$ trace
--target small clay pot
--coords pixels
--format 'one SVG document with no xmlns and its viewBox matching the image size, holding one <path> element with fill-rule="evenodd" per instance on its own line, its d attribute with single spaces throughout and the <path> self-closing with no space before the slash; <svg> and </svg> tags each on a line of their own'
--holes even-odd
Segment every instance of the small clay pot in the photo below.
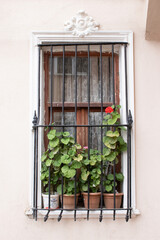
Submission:
<svg viewBox="0 0 160 240">
<path fill-rule="evenodd" d="M 89 207 L 90 209 L 94 209 L 99 208 L 100 199 L 101 193 L 99 192 L 97 193 L 89 193 Z M 82 195 L 83 195 L 84 205 L 85 208 L 88 208 L 88 194 L 87 192 L 83 192 Z"/>
<path fill-rule="evenodd" d="M 63 208 L 66 209 L 74 209 L 75 207 L 75 200 L 74 199 L 75 195 L 73 194 L 74 195 L 70 195 L 64 194 L 63 197 Z M 76 194 L 76 206 L 78 202 L 78 196 L 81 194 L 77 193 L 79 194 Z M 62 196 L 60 196 L 61 202 L 62 204 Z"/>
<path fill-rule="evenodd" d="M 104 200 L 105 208 L 110 209 L 114 208 L 114 195 L 113 193 L 109 194 L 111 193 L 105 193 L 103 194 Z M 115 206 L 116 208 L 120 208 L 122 200 L 123 193 L 116 193 L 115 196 Z"/>
</svg>

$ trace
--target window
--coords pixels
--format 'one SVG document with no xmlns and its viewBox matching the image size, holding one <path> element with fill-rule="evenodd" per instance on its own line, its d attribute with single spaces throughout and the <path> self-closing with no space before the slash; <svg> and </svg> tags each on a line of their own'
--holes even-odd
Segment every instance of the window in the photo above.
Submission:
<svg viewBox="0 0 160 240">
<path fill-rule="evenodd" d="M 77 124 L 88 124 L 88 98 L 87 94 L 88 68 L 87 46 L 83 46 L 77 47 L 77 70 L 75 67 L 75 46 L 69 48 L 70 51 L 67 51 L 67 46 L 65 49 L 65 55 L 64 59 L 65 63 L 65 75 L 64 98 L 64 109 L 65 113 L 64 115 L 65 125 L 71 124 L 75 124 L 75 68 L 77 72 L 77 106 L 76 115 Z M 118 54 L 114 53 L 114 66 L 115 92 L 113 93 L 112 58 L 111 47 L 102 49 L 103 89 L 103 111 L 108 106 L 113 105 L 113 95 L 115 99 L 115 104 L 119 105 L 119 65 L 118 67 L 119 59 Z M 101 92 L 100 69 L 100 51 L 94 51 L 99 48 L 96 46 L 91 46 L 89 54 L 90 54 L 90 120 L 92 125 L 101 123 Z M 62 117 L 63 81 L 63 49 L 59 47 L 54 47 L 52 50 L 52 58 L 53 85 L 52 94 L 53 98 L 52 105 L 52 120 L 57 124 L 61 124 Z M 46 49 L 44 52 L 45 92 L 45 124 L 49 124 L 50 120 L 50 98 L 51 93 L 50 89 L 51 85 L 50 83 L 51 77 L 51 52 Z M 88 146 L 87 131 L 88 131 L 86 127 L 76 129 L 77 138 L 77 142 L 84 146 Z M 100 150 L 100 136 L 99 129 L 92 127 L 90 136 L 91 148 L 98 147 Z M 74 129 L 70 127 L 69 131 L 74 135 Z"/>
<path fill-rule="evenodd" d="M 39 193 L 41 189 L 39 178 L 40 160 L 42 149 L 46 147 L 47 143 L 47 139 L 43 130 L 45 126 L 54 121 L 56 126 L 60 126 L 63 118 L 63 127 L 68 131 L 72 132 L 73 136 L 77 135 L 76 137 L 77 141 L 83 146 L 87 146 L 89 141 L 92 148 L 96 146 L 100 148 L 100 142 L 98 138 L 100 135 L 100 127 L 95 127 L 94 125 L 101 125 L 101 110 L 113 104 L 121 104 L 123 108 L 122 113 L 124 121 L 125 117 L 125 104 L 126 100 L 125 87 L 125 79 L 126 79 L 124 71 L 126 66 L 125 63 L 127 60 L 125 56 L 125 50 L 127 45 L 123 42 L 119 44 L 111 43 L 95 43 L 91 42 L 87 44 L 68 44 L 43 44 L 39 46 L 39 75 L 38 108 L 37 115 L 34 119 L 34 128 L 35 134 L 34 140 L 36 147 L 35 146 L 34 163 L 34 186 L 33 203 L 34 217 L 37 218 L 37 212 L 41 212 L 41 197 Z M 126 162 L 123 167 L 124 171 L 125 179 L 123 187 L 125 192 L 125 196 L 123 202 L 123 209 L 128 219 L 131 208 L 131 181 L 129 180 L 131 171 L 129 162 Z M 88 94 L 87 90 L 88 86 L 88 78 L 90 78 L 90 97 L 89 102 L 90 122 L 88 122 Z M 101 81 L 102 75 L 104 77 L 103 98 L 103 105 L 101 105 Z M 70 90 L 75 88 L 75 74 L 77 77 L 77 101 L 76 101 L 74 91 Z M 122 81 L 119 81 L 119 69 L 123 68 L 124 69 L 120 74 L 120 78 L 123 79 L 123 91 L 122 88 Z M 50 90 L 51 82 L 51 74 L 54 78 L 52 89 L 52 95 Z M 88 128 L 83 125 L 92 125 L 92 129 L 88 135 Z M 113 216 L 120 210 L 114 209 L 112 210 Z M 89 47 L 89 61 L 90 68 L 88 68 L 88 45 Z M 77 55 L 75 58 L 75 46 L 77 46 Z M 112 74 L 113 64 L 114 62 L 114 77 Z M 100 73 L 101 65 L 103 70 L 101 77 Z M 63 91 L 63 80 L 65 79 L 64 87 L 65 91 Z M 99 211 L 105 212 L 103 208 L 99 208 Z M 64 214 L 61 208 L 60 215 Z M 102 51 L 100 54 L 100 46 L 102 46 Z M 113 83 L 114 82 L 115 89 L 113 92 Z M 93 211 L 89 209 L 90 215 Z M 75 211 L 79 211 L 78 206 Z M 76 63 L 77 69 L 74 67 Z M 65 76 L 63 70 L 65 68 Z M 75 101 L 77 105 L 75 108 Z M 37 116 L 39 121 L 37 123 Z M 75 125 L 75 119 L 77 120 Z"/>
</svg>

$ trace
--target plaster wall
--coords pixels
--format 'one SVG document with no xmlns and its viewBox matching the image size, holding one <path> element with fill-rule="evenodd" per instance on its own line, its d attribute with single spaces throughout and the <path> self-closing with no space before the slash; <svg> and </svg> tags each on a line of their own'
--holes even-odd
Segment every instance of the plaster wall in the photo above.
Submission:
<svg viewBox="0 0 160 240">
<path fill-rule="evenodd" d="M 0 239 L 3 240 L 36 240 L 56 238 L 60 239 L 105 239 L 118 240 L 122 239 L 127 240 L 160 240 L 159 217 L 159 202 L 160 194 L 158 182 L 159 182 L 159 170 L 160 166 L 159 157 L 159 136 L 160 128 L 158 121 L 160 117 L 159 104 L 159 95 L 160 83 L 159 79 L 160 71 L 159 65 L 160 59 L 160 43 L 151 41 L 149 42 L 145 40 L 146 0 L 87 0 L 89 1 L 81 0 L 61 0 L 57 1 L 53 0 L 15 0 L 11 1 L 7 0 L 0 0 L 0 87 L 0 129 L 1 137 L 0 144 L 1 148 L 0 167 L 0 187 L 1 191 L 0 208 Z M 101 224 L 97 219 L 72 221 L 63 219 L 59 224 L 56 220 L 48 220 L 45 224 L 42 220 L 34 221 L 25 216 L 24 212 L 29 205 L 30 163 L 29 147 L 30 115 L 30 91 L 29 87 L 30 75 L 30 48 L 31 32 L 35 30 L 40 31 L 63 31 L 64 22 L 69 19 L 81 9 L 83 9 L 97 21 L 101 26 L 101 30 L 130 30 L 134 32 L 134 54 L 135 100 L 136 142 L 136 185 L 137 207 L 140 211 L 141 215 L 131 220 L 127 223 L 121 219 L 114 222 L 110 219 L 104 220 Z"/>
</svg>

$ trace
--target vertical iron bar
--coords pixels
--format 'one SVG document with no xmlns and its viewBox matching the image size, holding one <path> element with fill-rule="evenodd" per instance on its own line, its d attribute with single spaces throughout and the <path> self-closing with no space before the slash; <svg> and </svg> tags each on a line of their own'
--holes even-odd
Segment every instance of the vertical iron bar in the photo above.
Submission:
<svg viewBox="0 0 160 240">
<path fill-rule="evenodd" d="M 75 47 L 75 125 L 77 125 L 77 44 Z M 74 217 L 74 221 L 76 221 L 76 187 L 77 183 L 76 185 L 77 170 L 76 169 L 75 180 L 75 194 L 74 199 L 75 203 L 74 201 L 75 206 Z M 75 143 L 77 139 L 77 127 L 75 127 Z"/>
<path fill-rule="evenodd" d="M 34 168 L 33 181 L 33 208 L 35 208 L 35 175 L 36 177 L 35 172 L 35 167 L 36 163 L 35 165 L 36 159 L 36 128 L 34 128 L 34 165 L 33 170 Z M 33 210 L 33 220 L 35 217 L 35 210 Z"/>
<path fill-rule="evenodd" d="M 110 68 L 111 68 L 110 64 L 111 66 L 110 61 L 110 55 L 108 58 L 108 62 L 109 76 L 109 102 L 113 101 L 112 100 L 111 93 L 112 93 L 111 84 L 111 71 Z"/>
<path fill-rule="evenodd" d="M 49 188 L 48 190 L 49 194 L 48 205 L 48 209 L 50 212 L 50 182 L 51 176 L 50 165 L 49 167 Z"/>
<path fill-rule="evenodd" d="M 131 112 L 129 109 L 128 121 L 129 123 L 129 161 L 130 167 L 129 168 L 129 172 L 130 180 L 129 178 L 130 183 L 130 197 L 129 195 L 130 199 L 130 208 L 131 208 L 132 204 L 132 198 L 131 200 L 132 195 L 131 194 L 132 194 L 131 189 L 131 135 L 132 121 L 133 123 Z M 131 217 L 132 210 L 130 209 L 130 219 Z"/>
<path fill-rule="evenodd" d="M 51 45 L 51 56 L 50 69 L 51 73 L 50 80 L 50 124 L 52 124 L 52 96 L 53 82 L 53 65 L 52 60 L 53 62 L 52 52 L 53 48 Z"/>
<path fill-rule="evenodd" d="M 35 215 L 35 219 L 37 222 L 37 208 L 38 194 L 38 128 L 36 128 L 36 164 L 35 168 L 36 166 L 35 182 L 36 186 L 35 184 L 35 206 L 36 210 Z"/>
<path fill-rule="evenodd" d="M 115 85 L 114 70 L 114 45 L 112 45 L 112 74 L 113 88 L 113 103 L 115 106 Z M 116 211 L 115 210 L 116 204 L 116 200 L 115 185 L 115 159 L 114 161 L 113 171 L 114 175 L 114 207 L 113 216 L 113 220 L 115 220 L 115 215 Z"/>
<path fill-rule="evenodd" d="M 64 125 L 64 109 L 65 95 L 65 46 L 63 46 L 63 82 L 62 89 L 63 87 L 62 92 L 62 125 Z M 63 130 L 64 132 L 64 128 L 63 126 Z"/>
<path fill-rule="evenodd" d="M 77 44 L 75 47 L 75 125 L 77 125 Z M 75 126 L 75 141 L 76 143 L 77 135 L 77 129 Z"/>
<path fill-rule="evenodd" d="M 39 124 L 40 114 L 40 50 L 41 50 L 39 45 L 38 50 L 38 107 L 37 105 L 38 112 L 37 119 L 38 117 L 38 122 Z"/>
<path fill-rule="evenodd" d="M 62 92 L 62 125 L 64 126 L 64 110 L 65 94 L 65 46 L 63 46 L 63 77 Z M 62 196 L 61 200 L 62 198 L 61 205 L 61 211 L 58 218 L 58 221 L 60 221 L 62 217 L 63 209 L 63 186 L 64 182 L 63 175 L 62 176 Z M 64 128 L 63 126 L 62 129 L 64 132 Z"/>
<path fill-rule="evenodd" d="M 103 218 L 102 212 L 103 206 L 103 161 L 102 157 L 103 151 L 103 129 L 101 126 L 101 208 L 99 220 L 101 222 Z M 100 74 L 101 90 L 101 124 L 103 124 L 103 85 L 102 70 L 102 45 L 100 45 Z"/>
<path fill-rule="evenodd" d="M 48 218 L 50 211 L 50 178 L 51 178 L 50 174 L 51 170 L 50 172 L 50 165 L 49 167 L 49 171 L 48 169 L 49 173 L 49 179 L 48 192 L 48 209 L 47 213 L 44 218 L 44 222 L 46 222 Z"/>
<path fill-rule="evenodd" d="M 130 220 L 129 219 L 129 214 L 130 198 L 130 127 L 128 127 L 127 130 L 127 210 L 128 208 L 126 215 L 126 221 Z M 129 119 L 128 106 L 128 91 L 127 74 L 127 46 L 125 43 L 124 49 L 125 65 L 125 85 L 126 101 L 126 117 L 127 123 L 129 123 Z"/>
<path fill-rule="evenodd" d="M 114 45 L 112 45 L 112 74 L 113 88 L 113 103 L 115 106 L 115 84 L 114 79 L 115 81 L 114 76 Z"/>
<path fill-rule="evenodd" d="M 53 58 L 52 54 L 53 48 L 51 45 L 50 56 L 51 56 L 50 60 L 51 58 L 50 63 L 50 73 L 51 71 L 50 80 L 50 126 L 52 123 L 52 118 L 53 112 L 52 107 L 53 93 L 52 89 L 53 91 Z M 49 172 L 49 178 L 48 193 L 48 211 L 44 218 L 44 221 L 47 221 L 50 211 L 50 179 L 51 175 L 50 177 L 51 172 L 50 165 L 48 170 Z M 51 130 L 51 128 L 48 129 Z"/>
<path fill-rule="evenodd" d="M 88 94 L 88 125 L 90 125 L 90 45 L 88 45 L 88 88 L 87 86 Z M 88 177 L 88 207 L 87 216 L 87 220 L 89 220 L 89 210 L 90 200 L 89 202 L 90 198 L 89 200 L 90 196 L 90 177 Z M 90 159 L 90 127 L 88 127 L 88 159 Z M 88 166 L 88 172 L 89 170 L 89 164 Z"/>
<path fill-rule="evenodd" d="M 33 171 L 34 169 L 33 176 L 33 209 L 34 207 L 33 214 L 33 219 L 35 219 L 35 190 L 36 186 L 35 188 L 36 180 L 36 131 L 37 127 L 36 129 L 37 120 L 36 111 L 34 113 L 33 122 L 32 120 L 33 125 L 34 135 L 34 162 Z"/>
<path fill-rule="evenodd" d="M 129 127 L 129 176 L 130 190 L 130 197 L 129 195 L 130 202 L 129 207 L 131 208 L 131 127 Z M 131 217 L 131 210 L 130 211 L 130 219 Z"/>
<path fill-rule="evenodd" d="M 128 124 L 128 90 L 127 75 L 127 52 L 126 48 L 127 50 L 127 46 L 125 43 L 124 50 L 125 64 L 125 86 L 126 100 L 126 118 Z"/>
<path fill-rule="evenodd" d="M 128 222 L 129 218 L 129 148 L 130 150 L 129 143 L 129 127 L 127 127 L 127 209 L 126 218 L 126 222 Z"/>
<path fill-rule="evenodd" d="M 115 169 L 115 159 L 114 162 L 113 170 L 114 174 L 114 209 L 113 216 L 113 220 L 115 220 L 115 216 L 116 212 L 115 210 L 116 206 L 116 199 L 115 186 L 115 172 L 116 174 Z"/>
</svg>

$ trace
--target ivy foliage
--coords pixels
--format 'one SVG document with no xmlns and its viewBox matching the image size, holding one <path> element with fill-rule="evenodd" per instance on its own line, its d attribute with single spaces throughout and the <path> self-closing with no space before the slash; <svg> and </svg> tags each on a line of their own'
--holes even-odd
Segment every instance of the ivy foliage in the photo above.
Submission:
<svg viewBox="0 0 160 240">
<path fill-rule="evenodd" d="M 49 190 L 48 189 L 49 173 L 49 168 L 50 166 L 51 176 L 51 181 L 52 191 L 58 191 L 60 194 L 60 183 L 63 176 L 64 187 L 63 192 L 69 194 L 74 193 L 74 187 L 72 187 L 73 180 L 76 174 L 76 170 L 81 168 L 82 164 L 81 163 L 83 157 L 78 151 L 78 149 L 82 149 L 80 145 L 75 143 L 75 141 L 73 137 L 71 137 L 69 132 L 58 132 L 54 129 L 53 129 L 48 132 L 47 136 L 48 140 L 48 148 L 43 154 L 41 158 L 42 163 L 41 176 L 42 184 L 45 191 Z"/>
<path fill-rule="evenodd" d="M 75 179 L 77 170 L 79 169 L 79 176 L 77 179 L 76 188 L 76 192 L 82 191 L 87 192 L 89 183 L 89 191 L 94 193 L 101 190 L 101 181 L 103 181 L 103 190 L 109 193 L 113 192 L 114 188 L 114 181 L 115 179 L 115 188 L 118 182 L 122 182 L 124 177 L 121 172 L 116 173 L 114 179 L 113 170 L 114 163 L 117 164 L 120 158 L 122 152 L 127 151 L 127 145 L 122 135 L 122 127 L 118 126 L 120 122 L 120 105 L 115 106 L 113 105 L 109 110 L 104 118 L 103 125 L 115 125 L 113 126 L 104 126 L 103 131 L 104 135 L 103 140 L 104 147 L 103 148 L 103 153 L 95 149 L 91 149 L 89 152 L 87 146 L 82 148 L 80 144 L 75 143 L 74 139 L 69 132 L 58 132 L 54 129 L 49 130 L 47 135 L 48 141 L 48 145 L 47 149 L 43 154 L 41 158 L 42 163 L 41 176 L 42 183 L 44 191 L 48 191 L 49 171 L 49 167 L 51 172 L 51 191 L 57 191 L 60 195 L 62 192 L 62 176 L 63 178 L 63 193 L 69 195 L 75 193 Z"/>
<path fill-rule="evenodd" d="M 109 193 L 113 193 L 114 189 L 114 175 L 110 173 L 110 174 L 107 175 L 105 180 L 104 183 L 105 191 Z M 122 182 L 124 178 L 123 174 L 121 173 L 116 173 L 115 176 L 115 187 L 117 187 L 117 181 Z"/>
<path fill-rule="evenodd" d="M 114 125 L 114 127 L 107 127 L 105 134 L 103 138 L 103 142 L 105 146 L 104 150 L 103 151 L 103 156 L 104 166 L 108 166 L 106 167 L 111 170 L 104 175 L 103 184 L 104 188 L 106 192 L 111 193 L 113 192 L 114 188 L 114 176 L 112 173 L 113 166 L 114 164 L 113 163 L 117 164 L 120 157 L 121 153 L 127 150 L 127 145 L 123 138 L 121 134 L 121 130 L 127 130 L 117 125 L 120 123 L 120 115 L 119 113 L 120 105 L 115 106 L 114 104 L 112 107 L 111 105 L 112 111 L 108 113 L 107 114 L 104 118 L 103 124 L 108 125 Z M 117 187 L 117 182 L 122 182 L 124 177 L 122 173 L 121 172 L 115 174 L 115 187 Z"/>
<path fill-rule="evenodd" d="M 88 177 L 89 179 L 89 190 L 94 193 L 99 191 L 100 190 L 101 174 L 101 165 L 102 157 L 101 153 L 97 150 L 92 149 L 90 150 L 90 154 L 88 154 L 88 150 L 83 149 L 82 152 L 83 157 L 81 170 L 80 181 L 80 188 L 82 192 L 88 191 Z"/>
</svg>

